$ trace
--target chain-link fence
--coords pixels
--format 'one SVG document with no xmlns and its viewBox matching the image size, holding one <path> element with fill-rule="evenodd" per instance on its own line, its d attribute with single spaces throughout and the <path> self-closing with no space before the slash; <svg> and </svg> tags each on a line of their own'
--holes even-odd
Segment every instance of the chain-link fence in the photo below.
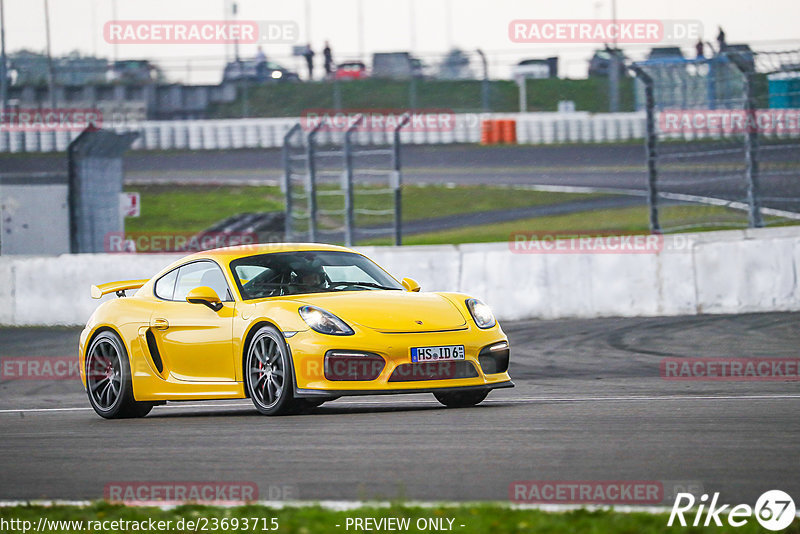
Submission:
<svg viewBox="0 0 800 534">
<path fill-rule="evenodd" d="M 666 232 L 693 229 L 756 227 L 800 220 L 800 120 L 800 51 L 778 52 L 753 52 L 746 48 L 729 50 L 710 58 L 642 61 L 631 66 L 637 75 L 637 99 L 644 104 L 647 114 L 648 179 L 652 230 Z"/>
<path fill-rule="evenodd" d="M 360 113 L 338 126 L 324 120 L 314 121 L 306 118 L 289 130 L 284 138 L 283 151 L 284 176 L 282 186 L 286 201 L 285 236 L 287 241 L 306 240 L 312 242 L 344 243 L 349 247 L 360 239 L 392 236 L 395 245 L 401 245 L 402 239 L 400 157 L 400 131 L 411 119 L 406 113 L 392 126 L 382 125 L 384 143 L 376 143 L 374 135 L 368 140 L 359 138 L 370 125 Z"/>
</svg>

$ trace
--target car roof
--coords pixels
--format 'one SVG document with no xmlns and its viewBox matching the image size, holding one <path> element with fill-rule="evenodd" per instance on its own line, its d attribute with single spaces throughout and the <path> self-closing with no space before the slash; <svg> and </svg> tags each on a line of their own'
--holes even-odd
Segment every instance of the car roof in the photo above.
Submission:
<svg viewBox="0 0 800 534">
<path fill-rule="evenodd" d="M 545 64 L 549 63 L 547 59 L 525 59 L 516 64 L 519 66 L 532 65 Z"/>
<path fill-rule="evenodd" d="M 683 53 L 680 47 L 669 46 L 665 47 L 652 47 L 649 53 L 651 55 L 672 55 L 679 56 L 677 55 L 683 56 Z"/>
<path fill-rule="evenodd" d="M 198 252 L 182 259 L 181 262 L 188 260 L 205 259 L 212 259 L 221 262 L 227 262 L 237 258 L 269 253 L 284 252 L 313 251 L 329 251 L 356 252 L 352 250 L 342 246 L 313 243 L 261 243 L 257 244 L 248 244 L 221 248 Z"/>
</svg>

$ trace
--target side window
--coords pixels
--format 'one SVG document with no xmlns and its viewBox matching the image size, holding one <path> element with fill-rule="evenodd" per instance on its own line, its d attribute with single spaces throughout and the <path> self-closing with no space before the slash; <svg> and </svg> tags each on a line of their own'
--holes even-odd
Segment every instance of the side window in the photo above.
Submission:
<svg viewBox="0 0 800 534">
<path fill-rule="evenodd" d="M 175 284 L 178 273 L 178 269 L 174 269 L 160 278 L 155 285 L 155 295 L 160 298 L 166 300 L 172 300 L 174 292 Z"/>
<path fill-rule="evenodd" d="M 223 273 L 217 265 L 208 261 L 198 261 L 180 267 L 174 293 L 172 300 L 181 301 L 185 300 L 189 292 L 196 287 L 205 286 L 212 288 L 217 294 L 221 300 L 226 301 L 232 300 Z"/>
</svg>

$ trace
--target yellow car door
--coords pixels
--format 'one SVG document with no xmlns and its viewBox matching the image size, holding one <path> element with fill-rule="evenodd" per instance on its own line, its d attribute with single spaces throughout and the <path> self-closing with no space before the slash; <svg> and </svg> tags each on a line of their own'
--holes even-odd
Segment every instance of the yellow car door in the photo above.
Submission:
<svg viewBox="0 0 800 534">
<path fill-rule="evenodd" d="M 156 345 L 165 369 L 174 379 L 195 382 L 234 382 L 236 375 L 236 361 L 232 336 L 232 328 L 235 309 L 227 283 L 219 266 L 211 261 L 203 260 L 186 264 L 164 275 L 156 284 L 155 292 L 159 300 L 155 305 L 150 320 L 150 329 L 156 339 Z M 206 304 L 187 302 L 186 298 L 190 291 L 199 287 L 210 287 L 219 297 L 218 310 Z"/>
</svg>

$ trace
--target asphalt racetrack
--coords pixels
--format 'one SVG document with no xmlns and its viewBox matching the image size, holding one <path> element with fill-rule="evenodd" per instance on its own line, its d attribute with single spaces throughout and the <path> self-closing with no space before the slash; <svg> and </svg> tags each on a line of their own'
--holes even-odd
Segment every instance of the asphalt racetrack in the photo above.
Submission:
<svg viewBox="0 0 800 534">
<path fill-rule="evenodd" d="M 800 392 L 797 381 L 676 381 L 660 378 L 660 361 L 666 357 L 798 358 L 800 313 L 773 313 L 752 315 L 505 322 L 512 348 L 511 374 L 518 387 L 494 392 L 478 408 L 444 409 L 430 394 L 339 399 L 305 415 L 270 418 L 257 415 L 248 401 L 174 403 L 155 408 L 144 420 L 105 421 L 93 413 L 78 380 L 5 380 L 0 383 L 0 499 L 100 499 L 106 484 L 136 481 L 249 481 L 258 484 L 261 499 L 280 497 L 311 499 L 507 500 L 509 484 L 520 480 L 578 480 L 671 481 L 702 486 L 704 492 L 720 492 L 721 503 L 752 503 L 765 490 L 781 489 L 792 495 L 800 494 L 798 451 Z M 0 329 L 0 357 L 68 356 L 76 353 L 78 329 Z"/>
<path fill-rule="evenodd" d="M 647 181 L 644 143 L 639 141 L 620 144 L 526 145 L 502 147 L 482 147 L 474 145 L 408 145 L 402 147 L 403 180 L 406 184 L 536 185 L 586 187 L 645 192 Z M 224 151 L 207 151 L 127 152 L 124 160 L 126 184 L 172 183 L 191 184 L 239 184 L 278 183 L 283 175 L 280 149 L 240 149 Z M 723 144 L 669 143 L 659 149 L 665 154 L 685 153 L 695 155 L 682 159 L 666 159 L 660 165 L 658 187 L 659 192 L 693 195 L 738 201 L 746 200 L 743 153 L 738 145 Z M 763 206 L 792 211 L 800 211 L 800 166 L 795 145 L 783 144 L 762 151 L 760 165 Z M 0 169 L 8 173 L 54 172 L 66 174 L 66 158 L 63 154 L 0 155 Z M 358 175 L 358 169 L 373 167 L 387 169 L 391 165 L 387 156 L 357 157 L 356 179 L 369 180 Z M 341 160 L 328 157 L 324 158 L 333 170 L 341 171 Z"/>
</svg>

